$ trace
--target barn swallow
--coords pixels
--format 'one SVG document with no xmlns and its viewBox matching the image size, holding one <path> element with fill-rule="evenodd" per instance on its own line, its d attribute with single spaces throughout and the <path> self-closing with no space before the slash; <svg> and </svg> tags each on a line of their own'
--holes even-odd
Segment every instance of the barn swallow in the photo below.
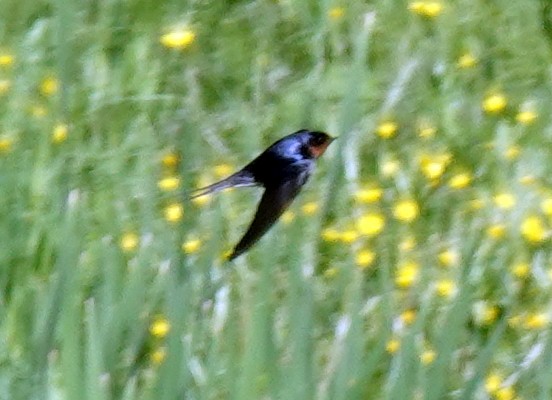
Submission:
<svg viewBox="0 0 552 400">
<path fill-rule="evenodd" d="M 249 227 L 227 259 L 231 261 L 246 251 L 262 237 L 278 219 L 297 195 L 313 171 L 316 161 L 325 151 L 334 138 L 323 132 L 313 131 L 303 129 L 289 135 L 277 141 L 270 146 L 256 158 L 239 171 L 220 181 L 206 187 L 198 189 L 191 194 L 193 198 L 217 192 L 230 187 L 255 186 L 261 186 L 265 189 L 254 217 Z"/>
</svg>

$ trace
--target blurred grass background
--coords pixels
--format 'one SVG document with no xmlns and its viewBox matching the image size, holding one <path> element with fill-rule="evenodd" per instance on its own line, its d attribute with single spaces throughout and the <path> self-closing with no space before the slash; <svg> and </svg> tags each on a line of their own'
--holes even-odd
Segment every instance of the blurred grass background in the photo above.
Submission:
<svg viewBox="0 0 552 400">
<path fill-rule="evenodd" d="M 99 399 L 551 399 L 552 338 L 550 334 L 552 193 L 551 122 L 547 109 L 552 99 L 552 5 L 545 0 L 357 1 L 176 1 L 26 2 L 3 0 L 0 22 L 0 266 L 0 399 Z M 258 190 L 237 190 L 189 202 L 186 191 L 222 178 L 250 160 L 273 141 L 302 127 L 324 130 L 340 137 L 319 162 L 317 172 L 281 222 L 246 255 L 229 265 L 222 256 L 239 239 L 254 211 Z"/>
</svg>

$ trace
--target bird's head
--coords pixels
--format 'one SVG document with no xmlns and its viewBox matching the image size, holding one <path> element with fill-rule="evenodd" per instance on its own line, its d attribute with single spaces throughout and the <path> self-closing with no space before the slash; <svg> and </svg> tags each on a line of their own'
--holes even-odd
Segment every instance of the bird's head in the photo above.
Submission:
<svg viewBox="0 0 552 400">
<path fill-rule="evenodd" d="M 312 158 L 316 159 L 323 155 L 327 148 L 335 139 L 329 135 L 323 132 L 317 131 L 307 131 L 306 146 L 308 153 Z"/>
</svg>

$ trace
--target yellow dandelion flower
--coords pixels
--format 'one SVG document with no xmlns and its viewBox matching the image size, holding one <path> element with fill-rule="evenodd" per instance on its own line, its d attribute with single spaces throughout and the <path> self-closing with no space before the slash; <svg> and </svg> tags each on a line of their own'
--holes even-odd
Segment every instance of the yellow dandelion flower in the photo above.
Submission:
<svg viewBox="0 0 552 400">
<path fill-rule="evenodd" d="M 11 87 L 11 81 L 7 79 L 0 79 L 0 95 L 3 95 L 7 93 Z"/>
<path fill-rule="evenodd" d="M 134 251 L 137 247 L 139 243 L 139 238 L 137 234 L 133 232 L 128 232 L 124 234 L 123 234 L 120 240 L 119 244 L 121 249 L 125 252 L 129 252 Z"/>
<path fill-rule="evenodd" d="M 437 355 L 437 354 L 434 350 L 428 349 L 424 351 L 423 352 L 420 357 L 420 361 L 425 365 L 429 365 L 429 364 L 433 363 Z"/>
<path fill-rule="evenodd" d="M 496 223 L 497 224 L 493 224 L 487 228 L 486 232 L 488 236 L 492 238 L 497 239 L 504 237 L 504 236 L 506 232 L 506 228 L 504 224 Z"/>
<path fill-rule="evenodd" d="M 357 265 L 362 269 L 364 269 L 372 265 L 376 257 L 376 255 L 374 251 L 366 249 L 363 249 L 356 254 L 356 256 L 355 260 Z"/>
<path fill-rule="evenodd" d="M 318 203 L 314 201 L 313 201 L 305 203 L 301 208 L 301 212 L 302 210 L 303 214 L 308 215 L 308 216 L 313 215 L 318 211 L 319 207 Z"/>
<path fill-rule="evenodd" d="M 412 12 L 423 17 L 430 18 L 434 18 L 438 16 L 442 13 L 443 9 L 443 4 L 439 1 L 429 1 L 413 1 L 409 3 L 408 9 Z"/>
<path fill-rule="evenodd" d="M 541 329 L 547 327 L 549 324 L 550 320 L 549 316 L 545 313 L 532 313 L 527 316 L 525 320 L 524 327 L 528 329 Z"/>
<path fill-rule="evenodd" d="M 397 339 L 392 339 L 388 341 L 386 345 L 386 351 L 391 354 L 393 354 L 397 352 L 400 348 L 400 341 Z"/>
<path fill-rule="evenodd" d="M 439 262 L 441 266 L 445 267 L 449 267 L 457 263 L 458 259 L 458 254 L 455 250 L 449 249 L 448 249 L 439 253 L 437 257 Z"/>
<path fill-rule="evenodd" d="M 510 386 L 506 386 L 508 387 L 503 387 L 498 389 L 494 395 L 495 400 L 512 400 L 516 399 L 516 394 L 514 388 Z"/>
<path fill-rule="evenodd" d="M 218 178 L 224 178 L 232 174 L 233 170 L 233 166 L 229 164 L 217 164 L 213 169 L 214 175 Z"/>
<path fill-rule="evenodd" d="M 392 159 L 388 159 L 383 162 L 380 168 L 381 172 L 384 177 L 392 177 L 396 175 L 400 168 L 400 162 L 396 160 Z"/>
<path fill-rule="evenodd" d="M 454 281 L 449 279 L 443 279 L 436 282 L 436 291 L 438 296 L 446 298 L 449 298 L 454 296 L 457 290 L 456 285 Z"/>
<path fill-rule="evenodd" d="M 540 206 L 543 213 L 548 216 L 552 216 L 552 197 L 546 197 L 546 198 L 542 200 Z"/>
<path fill-rule="evenodd" d="M 461 172 L 454 175 L 449 179 L 448 183 L 449 187 L 453 188 L 454 189 L 462 189 L 466 187 L 471 184 L 472 178 L 471 174 L 467 172 Z"/>
<path fill-rule="evenodd" d="M 416 262 L 408 261 L 399 266 L 395 274 L 395 282 L 398 287 L 403 288 L 408 288 L 412 286 L 417 280 L 419 275 L 419 266 Z"/>
<path fill-rule="evenodd" d="M 200 249 L 202 242 L 198 239 L 189 239 L 182 244 L 182 251 L 186 254 L 191 254 L 195 253 Z"/>
<path fill-rule="evenodd" d="M 14 64 L 15 58 L 12 54 L 5 53 L 1 53 L 0 56 L 0 66 L 3 67 L 8 67 Z"/>
<path fill-rule="evenodd" d="M 497 373 L 495 372 L 488 375 L 485 380 L 485 390 L 486 388 L 487 393 L 492 394 L 496 393 L 500 388 L 502 384 L 502 377 Z"/>
<path fill-rule="evenodd" d="M 363 203 L 367 204 L 376 202 L 380 200 L 383 194 L 383 190 L 379 187 L 370 187 L 362 189 L 354 193 L 355 200 L 359 202 L 359 203 Z"/>
<path fill-rule="evenodd" d="M 331 242 L 335 242 L 339 240 L 341 235 L 339 231 L 334 228 L 329 227 L 331 228 L 326 228 L 321 232 L 321 236 L 324 241 Z"/>
<path fill-rule="evenodd" d="M 150 334 L 155 337 L 158 338 L 163 338 L 167 335 L 170 330 L 170 325 L 169 321 L 165 318 L 161 316 L 160 316 L 156 318 L 155 319 L 150 326 Z"/>
<path fill-rule="evenodd" d="M 183 217 L 184 211 L 182 204 L 178 203 L 173 203 L 164 208 L 164 216 L 167 221 L 173 223 L 180 221 Z"/>
<path fill-rule="evenodd" d="M 400 318 L 403 322 L 406 325 L 410 325 L 415 321 L 417 313 L 416 314 L 416 310 L 412 309 L 408 309 L 401 313 Z"/>
<path fill-rule="evenodd" d="M 543 242 L 546 238 L 547 234 L 547 231 L 540 217 L 532 215 L 525 218 L 522 223 L 520 230 L 522 235 L 528 242 L 536 244 Z"/>
<path fill-rule="evenodd" d="M 175 49 L 183 49 L 187 48 L 194 42 L 196 38 L 196 33 L 189 29 L 178 29 L 167 33 L 161 36 L 160 41 L 162 45 L 168 48 Z"/>
<path fill-rule="evenodd" d="M 530 265 L 526 262 L 516 262 L 511 268 L 511 273 L 517 278 L 522 279 L 527 278 L 530 272 Z"/>
<path fill-rule="evenodd" d="M 357 229 L 362 235 L 371 236 L 375 236 L 382 232 L 385 226 L 385 218 L 381 213 L 377 212 L 369 212 L 362 216 L 357 220 Z"/>
<path fill-rule="evenodd" d="M 524 111 L 520 111 L 516 116 L 516 121 L 521 124 L 524 125 L 530 125 L 534 123 L 538 116 L 538 114 L 533 110 L 526 110 Z"/>
<path fill-rule="evenodd" d="M 354 242 L 358 239 L 359 235 L 357 231 L 353 229 L 349 229 L 342 232 L 340 236 L 340 240 L 344 243 L 349 244 Z"/>
<path fill-rule="evenodd" d="M 476 57 L 471 53 L 467 52 L 463 54 L 458 58 L 457 63 L 458 68 L 463 69 L 467 69 L 472 68 L 476 65 L 478 61 Z"/>
<path fill-rule="evenodd" d="M 13 139 L 8 137 L 0 137 L 0 153 L 7 153 L 11 151 L 14 143 Z"/>
<path fill-rule="evenodd" d="M 499 193 L 493 197 L 493 200 L 496 206 L 501 209 L 505 209 L 505 210 L 513 208 L 516 204 L 516 199 L 511 193 L 505 192 L 501 192 L 503 193 Z"/>
<path fill-rule="evenodd" d="M 54 94 L 58 92 L 59 84 L 58 79 L 52 76 L 50 76 L 43 79 L 40 85 L 40 90 L 41 94 L 45 96 L 49 96 Z"/>
<path fill-rule="evenodd" d="M 397 202 L 393 210 L 393 214 L 396 219 L 403 222 L 409 223 L 413 221 L 418 217 L 419 213 L 419 207 L 416 201 L 410 199 L 401 200 Z"/>
<path fill-rule="evenodd" d="M 281 217 L 281 221 L 285 224 L 288 224 L 292 222 L 295 218 L 295 214 L 291 211 L 290 210 L 286 210 L 282 215 Z"/>
<path fill-rule="evenodd" d="M 163 347 L 161 347 L 156 349 L 151 353 L 150 358 L 151 362 L 155 365 L 159 365 L 163 363 L 166 358 L 166 349 Z"/>
<path fill-rule="evenodd" d="M 398 126 L 395 122 L 391 121 L 387 121 L 379 124 L 376 129 L 376 134 L 382 138 L 384 139 L 388 139 L 393 137 L 397 134 Z"/>
<path fill-rule="evenodd" d="M 492 305 L 484 304 L 481 311 L 481 323 L 484 325 L 490 325 L 494 322 L 495 322 L 499 315 L 500 311 L 498 307 L 494 305 Z"/>
<path fill-rule="evenodd" d="M 451 159 L 450 154 L 438 154 L 431 156 L 425 155 L 421 157 L 420 162 L 420 166 L 423 173 L 428 179 L 433 180 L 440 178 L 444 172 L 447 166 Z"/>
<path fill-rule="evenodd" d="M 328 14 L 331 20 L 338 20 L 342 18 L 343 17 L 345 13 L 345 9 L 342 7 L 333 7 L 329 10 Z"/>
<path fill-rule="evenodd" d="M 162 158 L 162 163 L 164 167 L 171 168 L 176 168 L 178 165 L 180 159 L 178 154 L 177 154 L 173 152 L 169 152 L 165 154 L 164 154 Z"/>
<path fill-rule="evenodd" d="M 500 93 L 496 93 L 488 96 L 483 100 L 482 107 L 484 111 L 488 114 L 498 114 L 502 112 L 506 108 L 507 104 L 507 100 L 504 95 Z"/>
<path fill-rule="evenodd" d="M 63 142 L 67 139 L 68 133 L 68 127 L 66 124 L 60 123 L 54 127 L 52 134 L 52 142 L 56 144 L 62 143 Z"/>
<path fill-rule="evenodd" d="M 179 188 L 180 186 L 180 178 L 175 176 L 167 176 L 158 181 L 158 187 L 161 191 L 170 192 L 168 191 L 173 191 Z"/>
</svg>

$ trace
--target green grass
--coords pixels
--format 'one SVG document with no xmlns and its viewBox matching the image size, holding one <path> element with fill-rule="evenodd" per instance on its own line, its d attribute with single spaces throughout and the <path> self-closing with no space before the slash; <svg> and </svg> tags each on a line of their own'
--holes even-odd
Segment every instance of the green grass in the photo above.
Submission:
<svg viewBox="0 0 552 400">
<path fill-rule="evenodd" d="M 548 399 L 552 397 L 550 316 L 552 199 L 552 122 L 547 111 L 552 100 L 552 9 L 547 1 L 443 1 L 433 18 L 406 1 L 181 1 L 25 2 L 5 0 L 0 25 L 0 323 L 0 399 L 430 399 Z M 318 169 L 287 215 L 248 253 L 231 264 L 221 256 L 239 239 L 252 215 L 259 192 L 247 189 L 221 193 L 202 204 L 188 201 L 186 192 L 246 163 L 273 141 L 303 127 L 323 130 L 340 137 L 318 163 Z M 193 43 L 174 50 L 161 44 L 161 36 L 181 27 L 195 33 Z M 508 105 L 490 112 L 482 105 L 493 93 L 504 97 Z M 395 207 L 403 201 L 419 206 L 409 217 L 397 216 Z M 183 206 L 183 217 L 171 223 L 164 213 L 175 203 Z M 159 188 L 162 178 L 177 176 L 181 183 L 175 191 Z M 362 223 L 368 215 L 385 223 L 380 232 Z M 386 121 L 398 128 L 388 139 L 377 134 Z M 358 257 L 364 253 L 375 257 L 363 267 Z M 466 54 L 473 56 L 473 64 L 458 62 Z M 470 182 L 453 183 L 464 172 Z M 67 137 L 52 135 L 67 128 Z"/>
</svg>

